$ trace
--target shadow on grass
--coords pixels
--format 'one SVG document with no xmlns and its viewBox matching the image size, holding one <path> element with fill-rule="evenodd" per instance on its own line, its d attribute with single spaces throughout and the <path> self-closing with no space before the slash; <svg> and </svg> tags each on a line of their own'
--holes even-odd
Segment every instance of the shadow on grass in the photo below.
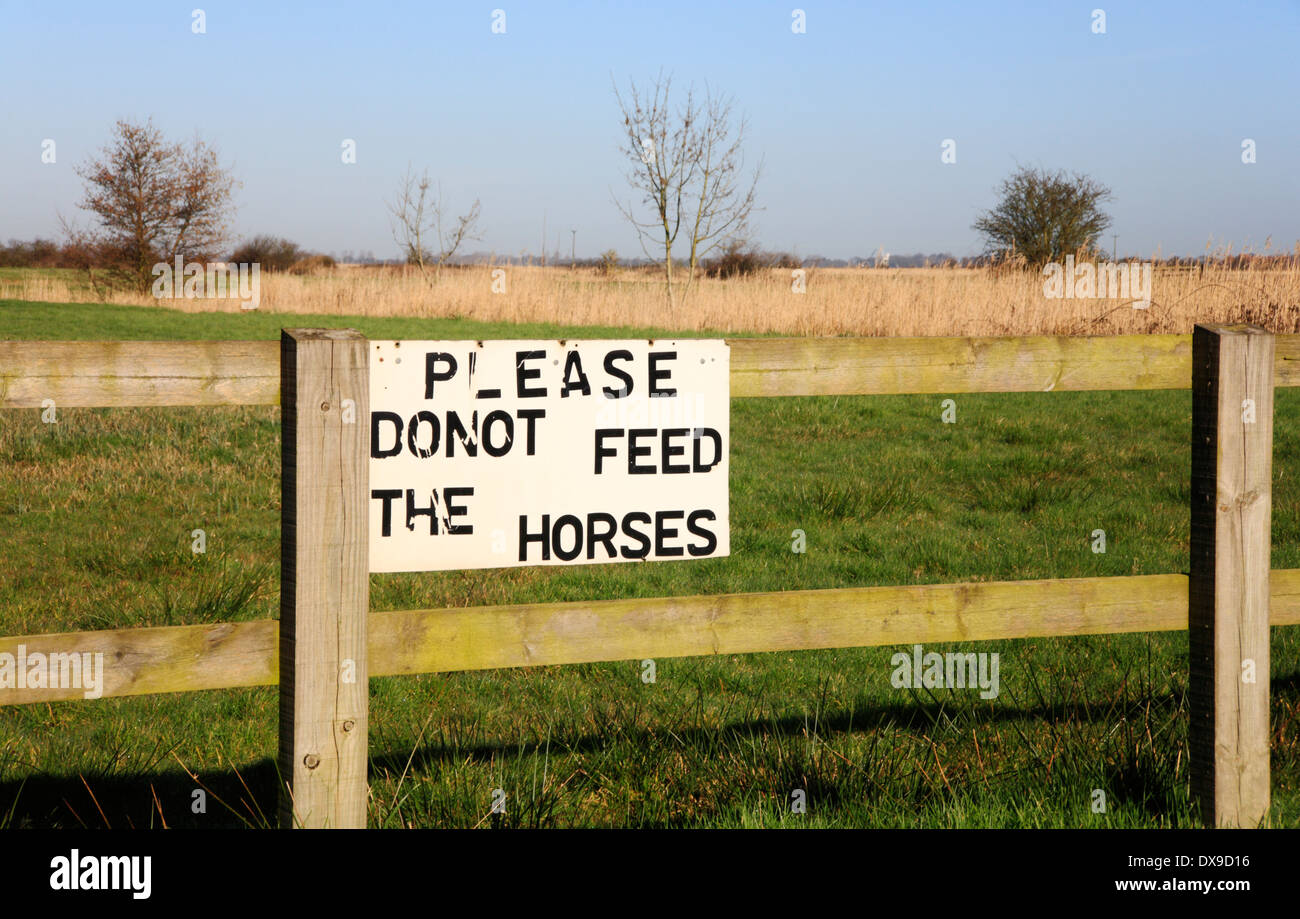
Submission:
<svg viewBox="0 0 1300 919">
<path fill-rule="evenodd" d="M 1040 782 L 1075 770 L 1080 781 L 1096 779 L 1117 800 L 1131 800 L 1153 816 L 1168 812 L 1180 771 L 1168 767 L 1178 745 L 1185 771 L 1185 711 L 1183 698 L 1170 694 L 1128 697 L 1120 709 L 1115 703 L 1065 704 L 1041 700 L 1020 706 L 977 707 L 929 698 L 923 690 L 895 703 L 817 715 L 814 734 L 823 741 L 854 732 L 893 732 L 932 744 L 931 735 L 955 737 L 979 727 L 1010 727 L 1021 737 L 1029 774 L 1019 781 Z M 193 777 L 179 767 L 136 775 L 36 776 L 0 782 L 0 827 L 173 828 L 272 828 L 276 821 L 278 766 L 268 757 L 239 768 L 219 770 Z M 834 807 L 842 790 L 809 774 L 807 757 L 796 752 L 808 739 L 809 718 L 795 716 L 742 718 L 718 726 L 672 729 L 680 749 L 699 750 L 703 759 L 716 751 L 734 755 L 743 747 L 750 760 L 740 760 L 758 773 L 811 779 L 819 802 Z M 432 740 L 412 749 L 371 749 L 371 775 L 401 776 L 408 762 L 425 766 L 497 762 L 529 751 L 517 741 L 463 743 Z M 606 732 L 599 729 L 570 738 L 552 737 L 549 748 L 569 754 L 598 754 L 619 746 L 645 750 L 663 742 L 663 727 Z M 1131 724 L 1132 739 L 1150 735 L 1152 714 L 1158 718 L 1158 743 L 1126 747 L 1132 752 L 1110 763 L 1096 756 L 1096 742 L 1073 728 L 1083 724 Z M 918 774 L 915 768 L 900 771 L 896 762 L 873 763 L 872 785 L 883 778 L 900 782 L 890 795 L 903 805 L 931 795 L 908 779 Z M 1028 721 L 1045 725 L 1053 739 L 1054 754 L 1042 762 L 1034 741 L 1015 727 Z M 1300 692 L 1300 674 L 1273 681 L 1274 704 L 1295 705 Z"/>
</svg>

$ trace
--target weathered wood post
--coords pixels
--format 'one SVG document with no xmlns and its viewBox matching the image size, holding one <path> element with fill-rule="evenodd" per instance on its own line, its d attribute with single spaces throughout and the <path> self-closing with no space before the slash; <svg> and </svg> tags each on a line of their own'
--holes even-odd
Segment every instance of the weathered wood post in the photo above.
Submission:
<svg viewBox="0 0 1300 919">
<path fill-rule="evenodd" d="M 1269 693 L 1269 604 L 1274 336 L 1254 326 L 1196 326 L 1193 335 L 1193 419 L 1189 603 L 1190 655 L 1190 773 L 1192 792 L 1199 800 L 1205 824 L 1217 827 L 1256 827 L 1266 815 L 1270 798 Z"/>
<path fill-rule="evenodd" d="M 368 670 L 366 640 L 369 577 L 367 503 L 369 448 L 367 339 L 353 330 L 285 329 L 281 338 L 282 492 L 281 610 L 279 643 L 281 827 L 365 828 L 367 809 Z"/>
</svg>

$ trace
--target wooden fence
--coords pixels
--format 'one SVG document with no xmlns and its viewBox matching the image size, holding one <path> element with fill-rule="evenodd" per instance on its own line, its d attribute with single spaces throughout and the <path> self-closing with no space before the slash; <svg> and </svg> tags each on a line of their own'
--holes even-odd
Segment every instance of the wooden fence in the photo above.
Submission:
<svg viewBox="0 0 1300 919">
<path fill-rule="evenodd" d="M 281 342 L 0 342 L 0 408 L 91 407 L 283 404 L 281 620 L 127 629 L 0 638 L 0 652 L 104 652 L 104 697 L 279 684 L 281 703 L 282 826 L 364 827 L 366 815 L 367 679 L 372 676 L 680 656 L 1190 629 L 1191 780 L 1209 826 L 1258 826 L 1269 804 L 1269 626 L 1300 624 L 1300 569 L 1269 571 L 1273 387 L 1300 385 L 1300 335 L 1273 336 L 1253 327 L 1198 327 L 1192 336 L 858 339 L 731 339 L 731 397 L 1193 389 L 1191 574 L 836 589 L 369 613 L 366 507 L 367 350 L 360 335 L 319 330 L 286 331 Z M 0 705 L 82 699 L 81 689 L 4 689 Z M 339 406 L 353 399 L 360 422 L 345 431 Z"/>
</svg>

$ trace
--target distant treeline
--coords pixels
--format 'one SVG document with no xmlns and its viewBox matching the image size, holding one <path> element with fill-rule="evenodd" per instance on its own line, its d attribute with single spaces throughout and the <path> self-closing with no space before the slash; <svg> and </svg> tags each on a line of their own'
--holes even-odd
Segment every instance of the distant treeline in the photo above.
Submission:
<svg viewBox="0 0 1300 919">
<path fill-rule="evenodd" d="M 45 239 L 37 238 L 30 241 L 23 241 L 11 239 L 4 245 L 0 245 L 0 267 L 17 268 L 75 268 L 81 266 L 74 247 Z"/>
<path fill-rule="evenodd" d="M 269 236 L 255 236 L 236 247 L 222 260 L 234 263 L 258 263 L 263 270 L 301 273 L 324 267 L 333 267 L 336 261 L 332 256 L 310 252 L 286 239 Z M 11 239 L 0 247 L 0 267 L 13 268 L 86 268 L 94 256 L 88 257 L 87 249 L 74 243 L 61 243 L 47 239 L 38 238 L 28 241 Z M 185 261 L 202 262 L 211 260 L 185 256 Z M 155 261 L 166 261 L 160 253 Z"/>
<path fill-rule="evenodd" d="M 372 251 L 315 254 L 284 238 L 259 234 L 239 244 L 224 260 L 235 263 L 259 263 L 263 270 L 303 273 L 341 263 L 374 266 L 403 265 L 402 259 L 378 259 Z M 723 247 L 700 263 L 703 274 L 712 277 L 744 276 L 768 269 L 877 267 L 877 256 L 836 259 L 762 250 L 754 246 L 732 245 Z M 86 268 L 86 252 L 75 245 L 36 237 L 29 241 L 11 239 L 0 247 L 0 268 Z M 1160 267 L 1205 268 L 1282 268 L 1300 265 L 1300 243 L 1295 254 L 1264 254 L 1248 253 L 1138 260 Z M 959 258 L 948 253 L 897 255 L 887 255 L 888 268 L 962 267 L 977 268 L 993 266 L 997 260 L 987 255 Z M 654 267 L 662 263 L 643 258 L 621 258 L 611 249 L 596 258 L 571 259 L 558 254 L 547 257 L 544 264 L 604 269 Z M 450 264 L 461 266 L 513 264 L 543 265 L 542 258 L 527 253 L 514 257 L 485 253 L 475 253 L 454 258 Z M 675 260 L 675 265 L 686 268 L 686 260 Z"/>
<path fill-rule="evenodd" d="M 703 260 L 701 266 L 706 276 L 723 277 L 750 274 L 762 269 L 781 268 L 876 268 L 877 256 L 832 259 L 817 255 L 800 256 L 785 252 L 773 252 L 755 249 L 722 253 Z M 551 255 L 543 262 L 541 257 L 526 252 L 515 256 L 484 253 L 474 253 L 456 257 L 449 263 L 454 267 L 497 265 L 547 265 L 557 267 L 649 269 L 662 266 L 662 262 L 641 258 L 620 258 L 611 250 L 600 257 L 574 259 L 567 256 Z M 1135 256 L 1119 256 L 1120 261 L 1138 260 L 1159 267 L 1179 267 L 1190 268 L 1213 267 L 1236 269 L 1252 268 L 1283 268 L 1300 266 L 1300 250 L 1295 254 L 1264 254 L 1207 255 L 1192 257 L 1142 258 Z M 947 253 L 898 255 L 890 253 L 887 260 L 888 268 L 983 268 L 997 265 L 999 260 L 989 255 L 957 257 Z M 370 253 L 359 255 L 349 251 L 334 255 L 339 263 L 375 266 L 395 266 L 403 263 L 400 259 L 377 259 Z M 675 268 L 688 268 L 688 262 L 684 259 L 674 259 Z M 1109 261 L 1109 256 L 1102 256 L 1099 261 Z"/>
</svg>

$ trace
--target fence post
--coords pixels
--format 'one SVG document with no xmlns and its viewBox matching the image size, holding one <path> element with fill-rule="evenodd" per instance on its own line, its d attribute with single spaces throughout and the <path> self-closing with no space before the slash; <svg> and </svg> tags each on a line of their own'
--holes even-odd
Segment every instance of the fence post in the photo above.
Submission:
<svg viewBox="0 0 1300 919">
<path fill-rule="evenodd" d="M 367 807 L 368 667 L 366 641 L 369 567 L 367 501 L 369 446 L 368 397 L 368 343 L 353 330 L 284 329 L 281 337 L 282 493 L 280 660 L 280 826 L 287 828 L 365 828 Z"/>
<path fill-rule="evenodd" d="M 1269 690 L 1269 603 L 1274 335 L 1254 326 L 1195 326 L 1193 337 L 1193 397 L 1189 611 L 1190 780 L 1206 825 L 1218 827 L 1256 827 L 1265 818 L 1270 801 Z"/>
</svg>

